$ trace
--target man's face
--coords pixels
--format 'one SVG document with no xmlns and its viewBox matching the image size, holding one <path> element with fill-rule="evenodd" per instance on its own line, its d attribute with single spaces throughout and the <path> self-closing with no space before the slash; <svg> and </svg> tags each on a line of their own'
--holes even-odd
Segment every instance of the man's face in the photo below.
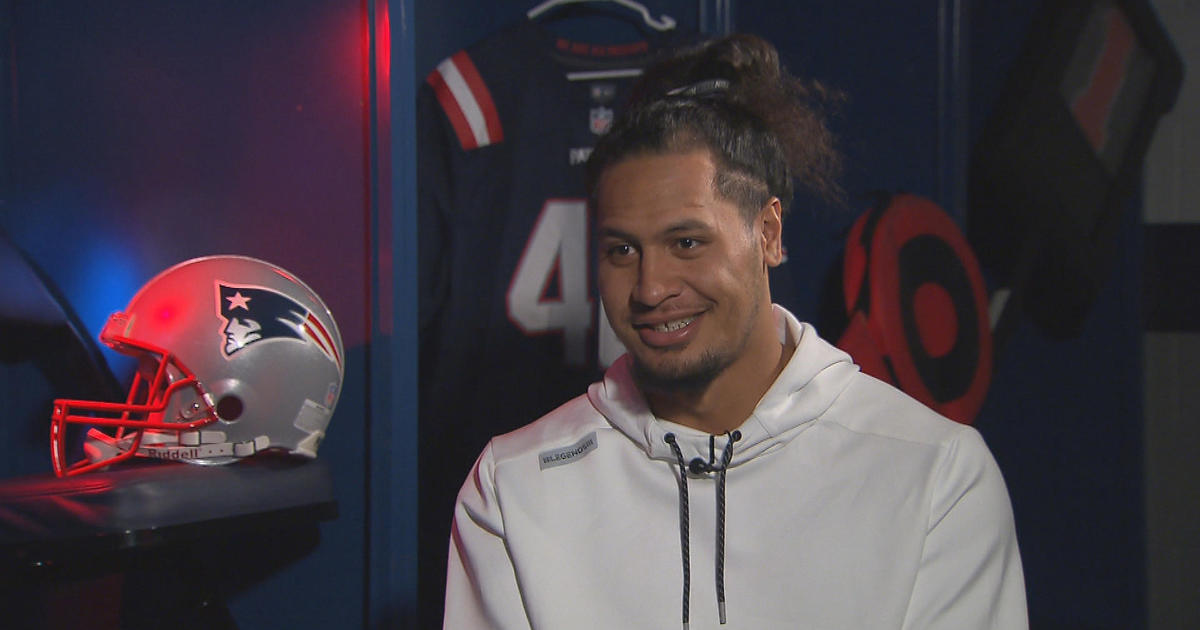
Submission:
<svg viewBox="0 0 1200 630">
<path fill-rule="evenodd" d="M 598 280 L 601 297 L 612 327 L 634 360 L 635 372 L 643 386 L 670 390 L 702 387 L 745 355 L 751 337 L 765 325 L 773 331 L 769 309 L 770 300 L 766 268 L 780 262 L 778 205 L 768 205 L 750 222 L 734 203 L 717 195 L 713 185 L 715 167 L 708 151 L 635 156 L 609 167 L 599 181 L 596 198 L 598 246 Z"/>
</svg>

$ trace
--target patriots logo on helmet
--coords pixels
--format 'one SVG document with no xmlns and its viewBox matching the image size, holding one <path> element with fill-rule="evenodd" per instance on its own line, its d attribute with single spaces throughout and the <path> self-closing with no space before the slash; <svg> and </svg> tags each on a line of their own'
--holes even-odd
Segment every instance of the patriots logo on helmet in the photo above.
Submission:
<svg viewBox="0 0 1200 630">
<path fill-rule="evenodd" d="M 218 305 L 219 315 L 226 322 L 222 329 L 225 337 L 223 351 L 227 358 L 257 342 L 274 339 L 292 339 L 316 344 L 341 369 L 341 361 L 335 344 L 330 333 L 307 308 L 284 294 L 266 288 L 222 283 L 217 281 Z"/>
</svg>

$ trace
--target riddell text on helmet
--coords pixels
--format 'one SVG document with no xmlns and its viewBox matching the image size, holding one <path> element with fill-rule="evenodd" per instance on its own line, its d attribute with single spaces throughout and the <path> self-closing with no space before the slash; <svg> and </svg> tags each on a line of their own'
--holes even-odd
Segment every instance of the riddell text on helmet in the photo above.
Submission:
<svg viewBox="0 0 1200 630">
<path fill-rule="evenodd" d="M 168 460 L 177 460 L 196 459 L 200 458 L 200 451 L 196 448 L 172 449 L 155 449 L 145 448 L 140 450 L 143 455 L 154 458 Z"/>
</svg>

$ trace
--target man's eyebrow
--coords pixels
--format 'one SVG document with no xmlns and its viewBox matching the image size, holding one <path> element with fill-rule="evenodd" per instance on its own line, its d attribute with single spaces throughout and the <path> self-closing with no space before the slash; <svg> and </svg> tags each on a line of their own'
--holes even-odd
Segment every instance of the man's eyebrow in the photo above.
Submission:
<svg viewBox="0 0 1200 630">
<path fill-rule="evenodd" d="M 598 238 L 609 238 L 630 241 L 635 240 L 633 235 L 615 228 L 605 226 L 601 226 L 598 230 Z"/>
<path fill-rule="evenodd" d="M 670 236 L 678 233 L 685 232 L 706 231 L 711 229 L 710 225 L 703 221 L 695 219 L 684 219 L 669 225 L 658 233 L 659 237 L 666 236 Z M 634 242 L 638 240 L 636 236 L 620 229 L 608 226 L 600 226 L 597 231 L 597 236 L 602 239 L 609 238 Z"/>
<path fill-rule="evenodd" d="M 702 230 L 708 230 L 710 227 L 708 223 L 697 219 L 685 219 L 670 225 L 661 232 L 666 235 L 683 232 Z"/>
</svg>

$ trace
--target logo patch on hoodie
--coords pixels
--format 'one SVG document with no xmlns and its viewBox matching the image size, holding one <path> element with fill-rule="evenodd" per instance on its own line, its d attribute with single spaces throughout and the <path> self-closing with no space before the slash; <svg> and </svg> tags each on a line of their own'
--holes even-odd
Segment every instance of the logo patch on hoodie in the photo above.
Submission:
<svg viewBox="0 0 1200 630">
<path fill-rule="evenodd" d="M 539 456 L 539 468 L 542 470 L 571 463 L 585 456 L 597 448 L 596 432 L 592 432 L 587 435 L 577 442 L 569 446 L 542 452 Z"/>
</svg>

